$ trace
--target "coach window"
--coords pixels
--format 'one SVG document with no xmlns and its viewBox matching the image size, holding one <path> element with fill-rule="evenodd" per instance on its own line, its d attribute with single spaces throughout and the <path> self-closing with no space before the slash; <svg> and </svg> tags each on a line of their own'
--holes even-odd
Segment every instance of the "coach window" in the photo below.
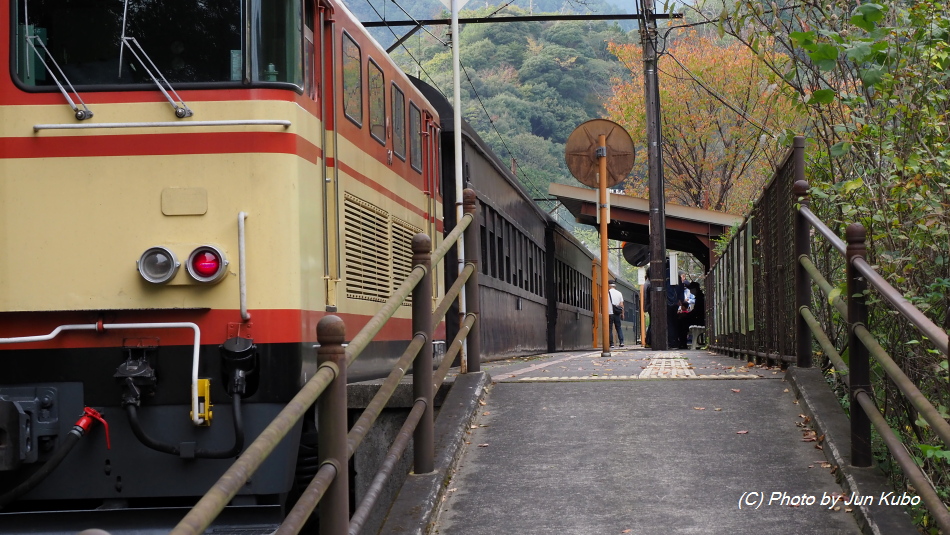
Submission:
<svg viewBox="0 0 950 535">
<path fill-rule="evenodd" d="M 405 97 L 403 91 L 393 83 L 392 90 L 393 144 L 394 154 L 404 162 L 406 158 L 406 136 Z"/>
<path fill-rule="evenodd" d="M 362 126 L 362 86 L 361 51 L 358 45 L 348 34 L 343 33 L 342 58 L 343 74 L 342 78 L 343 90 L 343 102 L 344 114 L 358 126 Z"/>
<path fill-rule="evenodd" d="M 421 173 L 422 169 L 422 140 L 421 113 L 420 109 L 414 104 L 410 102 L 409 125 L 410 163 L 413 169 Z"/>
<path fill-rule="evenodd" d="M 385 145 L 386 137 L 385 88 L 383 71 L 371 58 L 367 65 L 368 76 L 367 80 L 369 93 L 368 107 L 370 126 L 370 133 L 376 140 Z"/>
</svg>

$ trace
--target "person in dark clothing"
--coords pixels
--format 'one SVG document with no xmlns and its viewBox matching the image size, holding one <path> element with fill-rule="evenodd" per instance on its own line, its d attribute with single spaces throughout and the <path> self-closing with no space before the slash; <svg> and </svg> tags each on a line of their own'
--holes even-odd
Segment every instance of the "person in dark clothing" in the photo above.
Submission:
<svg viewBox="0 0 950 535">
<path fill-rule="evenodd" d="M 695 300 L 693 308 L 688 313 L 680 314 L 678 320 L 679 346 L 683 348 L 688 347 L 687 337 L 689 333 L 689 327 L 695 325 L 705 326 L 705 296 L 698 282 L 693 281 L 688 286 L 689 291 L 695 296 Z"/>
<path fill-rule="evenodd" d="M 667 312 L 668 348 L 673 349 L 679 347 L 679 333 L 680 331 L 678 321 L 679 311 L 685 301 L 685 286 L 683 282 L 685 274 L 681 273 L 676 284 L 671 284 L 667 280 Z"/>
</svg>

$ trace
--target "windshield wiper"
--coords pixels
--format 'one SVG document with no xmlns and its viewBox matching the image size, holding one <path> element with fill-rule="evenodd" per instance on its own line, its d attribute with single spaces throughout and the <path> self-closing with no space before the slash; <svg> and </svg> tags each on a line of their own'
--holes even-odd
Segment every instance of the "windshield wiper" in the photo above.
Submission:
<svg viewBox="0 0 950 535">
<path fill-rule="evenodd" d="M 87 107 L 46 46 L 38 36 L 27 36 L 26 41 L 34 52 L 66 99 L 68 103 L 75 113 L 76 119 L 81 120 L 87 119 L 93 117 L 93 113 Z M 46 61 L 34 41 L 42 48 L 46 56 L 69 87 L 69 89 L 75 96 L 82 108 L 81 110 L 73 100 L 60 81 L 56 74 Z"/>
<path fill-rule="evenodd" d="M 176 117 L 181 118 L 191 117 L 194 113 L 187 106 L 135 38 L 126 36 L 127 14 L 129 0 L 125 0 L 124 6 L 119 61 L 119 79 L 122 75 L 123 51 L 127 47 L 155 84 L 173 107 Z M 164 86 L 174 95 L 175 100 L 169 95 Z M 147 65 L 144 60 L 148 61 Z"/>
<path fill-rule="evenodd" d="M 93 117 L 93 113 L 87 107 L 44 43 L 38 36 L 32 35 L 26 35 L 25 40 L 44 67 L 68 102 L 75 114 L 76 119 L 81 120 L 87 119 Z M 77 106 L 45 59 L 43 54 L 38 50 L 34 40 L 38 43 L 61 76 L 82 107 L 82 110 Z M 24 5 L 24 31 L 30 32 L 28 13 L 29 4 L 25 0 Z M 26 69 L 29 70 L 29 60 L 26 63 Z"/>
<path fill-rule="evenodd" d="M 123 47 L 127 47 L 155 84 L 172 106 L 175 111 L 176 117 L 181 118 L 191 117 L 194 113 L 188 107 L 170 84 L 134 37 L 126 37 L 122 36 Z M 170 96 L 169 91 L 174 95 L 174 99 Z M 163 86 L 169 87 L 167 92 Z M 144 61 L 147 60 L 148 64 Z"/>
</svg>

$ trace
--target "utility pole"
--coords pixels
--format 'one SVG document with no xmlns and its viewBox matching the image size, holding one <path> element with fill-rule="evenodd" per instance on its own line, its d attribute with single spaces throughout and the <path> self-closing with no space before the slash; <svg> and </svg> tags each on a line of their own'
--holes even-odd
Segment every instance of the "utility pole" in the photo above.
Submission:
<svg viewBox="0 0 950 535">
<path fill-rule="evenodd" d="M 645 105 L 647 129 L 650 224 L 650 302 L 652 349 L 668 350 L 667 294 L 665 261 L 666 255 L 665 226 L 665 192 L 662 159 L 656 41 L 658 35 L 657 30 L 654 0 L 640 0 L 642 15 L 640 33 L 643 49 Z"/>
</svg>

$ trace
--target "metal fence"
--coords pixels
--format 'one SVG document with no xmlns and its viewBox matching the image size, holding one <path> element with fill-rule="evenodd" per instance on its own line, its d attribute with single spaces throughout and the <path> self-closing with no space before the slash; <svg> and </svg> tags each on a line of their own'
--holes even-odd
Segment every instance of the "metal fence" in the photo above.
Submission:
<svg viewBox="0 0 950 535">
<path fill-rule="evenodd" d="M 794 242 L 793 238 L 795 201 L 792 190 L 793 183 L 804 177 L 804 138 L 796 136 L 793 146 L 743 222 L 733 230 L 731 239 L 725 247 L 717 247 L 718 256 L 706 277 L 706 313 L 709 348 L 729 355 L 771 364 L 795 361 L 795 332 L 793 328 L 795 315 L 794 272 Z"/>
<path fill-rule="evenodd" d="M 864 468 L 872 465 L 872 426 L 905 477 L 911 482 L 936 524 L 945 533 L 950 533 L 950 515 L 946 504 L 879 409 L 870 375 L 872 367 L 881 371 L 946 448 L 950 445 L 950 425 L 872 334 L 868 326 L 868 297 L 872 292 L 881 298 L 877 306 L 884 307 L 887 314 L 899 315 L 916 328 L 931 351 L 948 358 L 948 334 L 929 319 L 877 273 L 867 261 L 866 230 L 859 222 L 847 226 L 845 241 L 815 215 L 809 208 L 809 185 L 804 179 L 804 139 L 799 136 L 776 174 L 755 204 L 751 214 L 738 228 L 707 275 L 707 315 L 711 349 L 740 358 L 810 367 L 819 348 L 829 367 L 846 380 L 851 426 L 850 465 Z M 847 364 L 822 324 L 826 327 L 840 326 L 846 332 Z M 843 273 L 847 287 L 843 292 L 827 279 Z M 831 306 L 837 314 L 819 314 L 818 307 Z M 821 239 L 823 246 L 818 249 L 812 238 Z M 835 253 L 830 263 L 828 251 Z M 812 249 L 824 251 L 815 256 Z M 831 274 L 823 273 L 818 264 Z"/>
<path fill-rule="evenodd" d="M 468 259 L 462 272 L 433 312 L 432 305 L 432 269 L 464 235 L 465 250 L 474 253 L 480 251 L 478 225 L 473 223 L 477 213 L 475 191 L 464 190 L 464 216 L 436 250 L 432 252 L 430 236 L 418 234 L 412 238 L 413 269 L 407 278 L 363 329 L 344 347 L 346 336 L 343 320 L 333 315 L 325 316 L 317 325 L 319 369 L 277 417 L 242 454 L 232 466 L 170 533 L 174 535 L 197 535 L 203 533 L 289 431 L 316 402 L 319 426 L 318 471 L 276 532 L 280 535 L 299 533 L 319 505 L 319 535 L 356 535 L 360 532 L 387 481 L 412 439 L 414 447 L 414 473 L 426 473 L 434 470 L 433 394 L 440 386 L 463 344 L 467 339 L 467 372 L 480 370 L 478 277 L 477 260 Z M 359 419 L 349 429 L 347 417 L 346 369 L 412 293 L 412 341 Z M 380 414 L 411 365 L 412 369 L 414 405 L 369 488 L 351 516 L 350 511 L 347 468 L 349 460 Z M 467 311 L 456 339 L 450 344 L 440 367 L 433 373 L 432 332 L 464 288 Z"/>
</svg>

